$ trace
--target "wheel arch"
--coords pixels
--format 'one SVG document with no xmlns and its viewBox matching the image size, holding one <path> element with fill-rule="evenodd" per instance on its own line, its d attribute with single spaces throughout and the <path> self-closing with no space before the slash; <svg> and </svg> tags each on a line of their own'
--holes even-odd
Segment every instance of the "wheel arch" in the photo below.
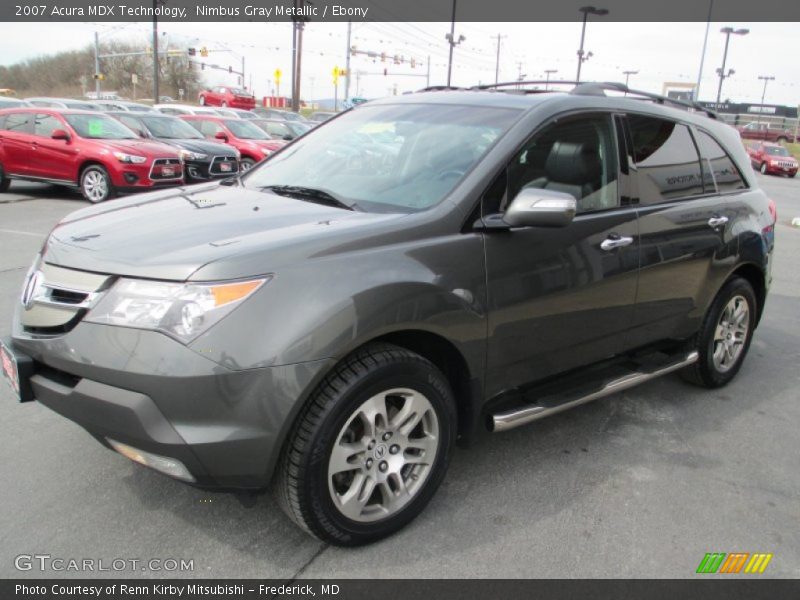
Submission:
<svg viewBox="0 0 800 600">
<path fill-rule="evenodd" d="M 93 166 L 99 166 L 106 170 L 110 178 L 110 171 L 108 167 L 101 161 L 97 159 L 93 158 L 87 158 L 80 163 L 79 163 L 77 171 L 75 178 L 75 182 L 78 187 L 81 183 L 81 178 L 84 172 L 88 167 Z"/>
<path fill-rule="evenodd" d="M 756 325 L 758 324 L 762 316 L 767 293 L 766 276 L 762 268 L 754 263 L 745 263 L 734 269 L 725 281 L 725 283 L 735 277 L 741 277 L 750 283 L 756 295 L 757 304 Z"/>
</svg>

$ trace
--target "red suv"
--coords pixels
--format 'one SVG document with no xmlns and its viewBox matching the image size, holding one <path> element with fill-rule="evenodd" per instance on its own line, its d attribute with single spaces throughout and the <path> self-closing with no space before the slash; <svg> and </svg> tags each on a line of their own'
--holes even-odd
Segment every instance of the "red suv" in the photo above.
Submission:
<svg viewBox="0 0 800 600">
<path fill-rule="evenodd" d="M 275 140 L 268 134 L 248 120 L 200 115 L 186 115 L 179 118 L 188 122 L 209 139 L 219 140 L 236 148 L 241 153 L 240 166 L 241 171 L 249 170 L 253 166 L 286 144 L 284 140 Z"/>
<path fill-rule="evenodd" d="M 766 142 L 760 142 L 747 145 L 747 152 L 750 158 L 752 166 L 757 169 L 763 174 L 785 174 L 792 178 L 796 175 L 798 168 L 798 161 L 791 155 L 787 149 L 778 144 Z"/>
<path fill-rule="evenodd" d="M 199 95 L 199 102 L 201 106 L 215 106 L 237 108 L 248 110 L 253 109 L 256 105 L 255 97 L 247 91 L 237 88 L 222 86 L 218 86 L 213 88 L 201 91 Z"/>
<path fill-rule="evenodd" d="M 41 108 L 0 109 L 0 192 L 7 192 L 11 179 L 39 181 L 79 188 L 85 198 L 94 204 L 113 197 L 119 192 L 143 191 L 159 186 L 183 184 L 183 165 L 177 149 L 162 143 L 140 139 L 136 134 L 112 117 L 95 112 Z"/>
</svg>

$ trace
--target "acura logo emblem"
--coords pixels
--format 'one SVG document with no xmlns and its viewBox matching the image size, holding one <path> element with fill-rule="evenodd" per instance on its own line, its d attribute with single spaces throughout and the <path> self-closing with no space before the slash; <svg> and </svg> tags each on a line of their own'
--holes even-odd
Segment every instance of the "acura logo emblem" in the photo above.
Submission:
<svg viewBox="0 0 800 600">
<path fill-rule="evenodd" d="M 23 292 L 21 300 L 26 310 L 29 310 L 32 306 L 37 296 L 44 279 L 42 272 L 37 270 L 29 278 Z"/>
</svg>

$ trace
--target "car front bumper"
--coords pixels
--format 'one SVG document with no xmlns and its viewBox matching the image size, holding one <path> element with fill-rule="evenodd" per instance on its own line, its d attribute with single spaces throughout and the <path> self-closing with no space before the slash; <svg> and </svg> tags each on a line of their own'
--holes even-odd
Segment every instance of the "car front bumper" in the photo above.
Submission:
<svg viewBox="0 0 800 600">
<path fill-rule="evenodd" d="M 317 380 L 331 365 L 331 361 L 323 360 L 298 364 L 239 370 L 213 362 L 165 335 L 155 332 L 81 322 L 64 336 L 39 339 L 30 338 L 16 326 L 11 343 L 14 353 L 33 360 L 33 368 L 28 380 L 37 401 L 80 425 L 108 448 L 115 441 L 148 453 L 179 461 L 191 475 L 192 483 L 205 488 L 230 489 L 260 489 L 268 485 L 285 437 L 297 412 Z"/>
</svg>

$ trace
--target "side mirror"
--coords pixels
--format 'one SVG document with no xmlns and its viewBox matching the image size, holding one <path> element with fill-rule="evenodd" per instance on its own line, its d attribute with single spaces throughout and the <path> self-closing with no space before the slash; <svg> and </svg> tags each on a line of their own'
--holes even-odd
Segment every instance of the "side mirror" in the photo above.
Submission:
<svg viewBox="0 0 800 600">
<path fill-rule="evenodd" d="M 577 206 L 576 199 L 570 194 L 545 189 L 533 188 L 523 188 L 513 200 L 503 216 L 503 222 L 512 227 L 564 227 L 571 223 L 576 213 Z"/>
<path fill-rule="evenodd" d="M 62 129 L 54 129 L 51 134 L 51 138 L 55 140 L 60 140 L 69 141 L 71 138 L 68 132 Z"/>
<path fill-rule="evenodd" d="M 227 142 L 229 138 L 228 139 L 228 135 L 224 132 L 220 131 L 216 133 L 214 137 L 225 142 Z"/>
<path fill-rule="evenodd" d="M 290 141 L 294 139 L 292 135 L 288 134 L 287 134 L 282 137 L 283 140 Z"/>
<path fill-rule="evenodd" d="M 145 139 L 149 137 L 146 131 L 138 129 L 134 132 L 141 138 L 145 138 Z"/>
</svg>

